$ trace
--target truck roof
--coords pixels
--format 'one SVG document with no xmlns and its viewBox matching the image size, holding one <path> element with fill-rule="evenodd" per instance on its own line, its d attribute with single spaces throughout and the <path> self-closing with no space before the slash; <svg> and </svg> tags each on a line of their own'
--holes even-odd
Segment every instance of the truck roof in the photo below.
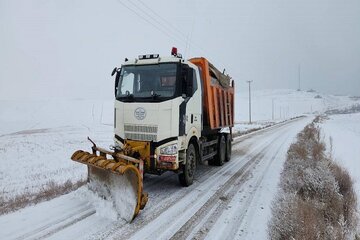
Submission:
<svg viewBox="0 0 360 240">
<path fill-rule="evenodd" d="M 168 56 L 164 57 L 159 56 L 158 58 L 144 59 L 140 59 L 138 58 L 134 59 L 130 59 L 122 64 L 124 65 L 122 66 L 131 65 L 143 65 L 150 64 L 167 63 L 172 62 L 177 63 L 175 62 L 189 63 L 189 62 L 181 58 L 176 57 L 172 56 Z"/>
</svg>

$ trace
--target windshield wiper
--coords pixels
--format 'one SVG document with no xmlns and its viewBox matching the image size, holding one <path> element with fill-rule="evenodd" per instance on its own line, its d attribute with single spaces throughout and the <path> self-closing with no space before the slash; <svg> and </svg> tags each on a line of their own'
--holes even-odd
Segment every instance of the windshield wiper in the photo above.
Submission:
<svg viewBox="0 0 360 240">
<path fill-rule="evenodd" d="M 161 96 L 160 94 L 154 93 L 156 92 L 152 90 L 151 93 L 152 98 L 155 99 Z"/>
<path fill-rule="evenodd" d="M 134 97 L 134 95 L 132 94 L 127 90 L 125 93 L 127 99 L 133 99 Z"/>
<path fill-rule="evenodd" d="M 118 97 L 118 99 L 130 101 L 134 101 L 134 95 L 132 94 L 128 94 L 124 96 L 124 95 Z"/>
</svg>

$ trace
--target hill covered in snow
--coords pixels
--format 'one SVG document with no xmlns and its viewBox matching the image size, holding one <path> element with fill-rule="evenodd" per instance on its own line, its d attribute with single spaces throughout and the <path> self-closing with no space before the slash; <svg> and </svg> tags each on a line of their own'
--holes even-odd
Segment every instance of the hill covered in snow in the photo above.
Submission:
<svg viewBox="0 0 360 240">
<path fill-rule="evenodd" d="M 251 97 L 252 99 L 252 121 L 256 122 L 259 121 L 277 121 L 287 119 L 305 114 L 316 114 L 323 113 L 328 110 L 345 108 L 357 103 L 360 103 L 356 98 L 352 98 L 348 96 L 338 96 L 320 93 L 313 91 L 298 91 L 290 89 L 280 89 L 278 90 L 258 90 L 252 91 Z M 249 99 L 248 92 L 237 92 L 235 96 L 236 107 L 235 112 L 236 116 L 235 118 L 236 122 L 245 122 L 249 120 Z"/>
</svg>

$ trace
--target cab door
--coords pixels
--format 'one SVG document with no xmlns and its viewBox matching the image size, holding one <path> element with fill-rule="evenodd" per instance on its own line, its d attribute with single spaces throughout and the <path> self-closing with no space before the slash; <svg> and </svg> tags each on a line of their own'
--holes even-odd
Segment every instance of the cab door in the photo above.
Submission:
<svg viewBox="0 0 360 240">
<path fill-rule="evenodd" d="M 189 67 L 188 72 L 189 70 L 189 75 L 192 80 L 192 91 L 191 95 L 188 100 L 186 106 L 186 127 L 185 127 L 188 140 L 195 135 L 199 139 L 201 135 L 202 125 L 202 116 L 201 118 L 202 110 L 202 97 L 199 70 L 195 65 Z"/>
</svg>

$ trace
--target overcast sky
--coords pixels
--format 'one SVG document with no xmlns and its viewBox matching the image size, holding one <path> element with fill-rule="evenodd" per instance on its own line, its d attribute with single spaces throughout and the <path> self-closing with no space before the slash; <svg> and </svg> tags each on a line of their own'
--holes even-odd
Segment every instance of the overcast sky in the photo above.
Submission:
<svg viewBox="0 0 360 240">
<path fill-rule="evenodd" d="M 83 0 L 62 1 L 48 0 L 0 0 L 0 99 L 100 98 L 109 99 L 113 97 L 113 79 L 109 76 L 114 66 L 120 66 L 125 57 L 132 58 L 140 54 L 157 53 L 163 56 L 169 55 L 172 46 L 176 46 L 185 57 L 203 56 L 210 59 L 220 70 L 224 68 L 235 79 L 237 90 L 246 90 L 246 80 L 254 80 L 254 89 L 283 88 L 298 89 L 298 66 L 301 65 L 301 89 L 314 89 L 325 93 L 360 95 L 360 0 L 233 0 L 229 1 L 161 0 L 111 0 L 107 1 Z"/>
</svg>

